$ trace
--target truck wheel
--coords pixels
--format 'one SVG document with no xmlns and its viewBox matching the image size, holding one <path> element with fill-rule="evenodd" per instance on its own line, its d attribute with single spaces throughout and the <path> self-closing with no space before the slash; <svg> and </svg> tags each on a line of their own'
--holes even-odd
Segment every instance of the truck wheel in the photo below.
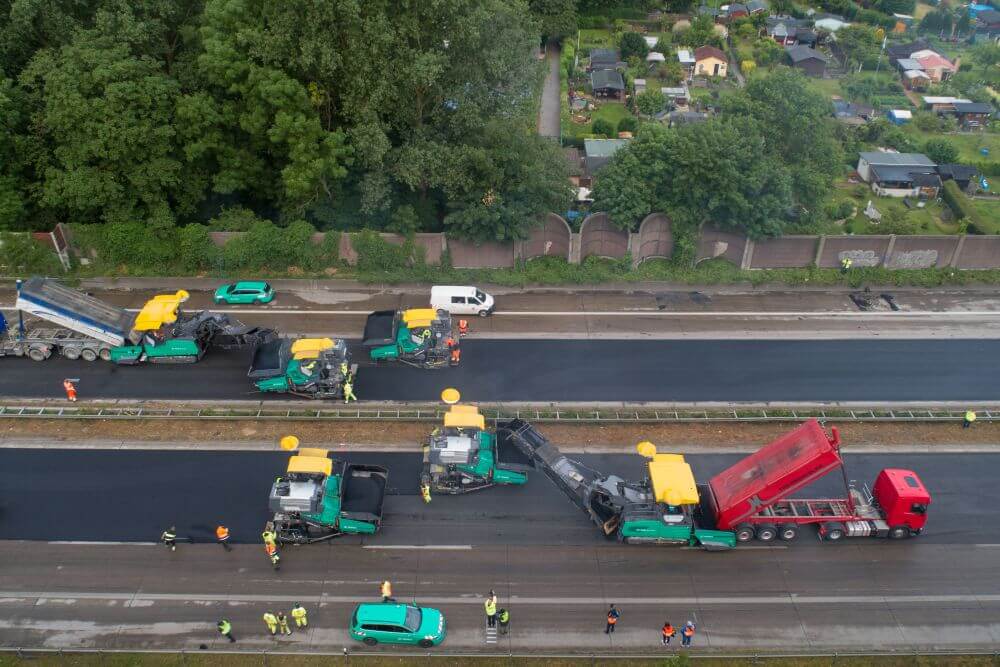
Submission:
<svg viewBox="0 0 1000 667">
<path fill-rule="evenodd" d="M 44 350 L 40 348 L 31 348 L 28 352 L 29 358 L 34 361 L 42 361 L 46 359 L 46 355 Z"/>
<path fill-rule="evenodd" d="M 792 541 L 796 539 L 798 534 L 798 526 L 795 524 L 784 524 L 779 527 L 779 536 L 782 541 Z"/>
<path fill-rule="evenodd" d="M 81 355 L 82 359 L 88 362 L 96 361 L 98 355 L 94 350 L 89 348 L 86 348 L 81 351 Z"/>
<path fill-rule="evenodd" d="M 845 534 L 844 526 L 838 522 L 822 524 L 821 533 L 825 541 L 834 542 L 839 541 L 844 538 Z"/>
<path fill-rule="evenodd" d="M 888 536 L 891 539 L 899 540 L 900 539 L 906 539 L 911 537 L 911 532 L 908 527 L 902 526 L 898 526 L 890 529 Z"/>
<path fill-rule="evenodd" d="M 740 524 L 735 531 L 736 540 L 740 542 L 748 542 L 752 540 L 755 534 L 754 527 L 750 524 Z"/>
<path fill-rule="evenodd" d="M 99 351 L 99 356 L 102 360 L 106 361 L 110 361 L 111 357 L 111 352 L 110 348 L 101 348 Z"/>
<path fill-rule="evenodd" d="M 371 647 L 375 646 L 378 644 L 378 640 L 372 637 L 367 637 L 363 639 L 363 643 L 368 646 Z"/>
<path fill-rule="evenodd" d="M 75 360 L 79 358 L 81 353 L 81 349 L 77 347 L 67 347 L 62 349 L 62 355 L 66 358 L 71 360 Z"/>
<path fill-rule="evenodd" d="M 433 646 L 433 642 L 431 640 L 427 639 L 423 639 L 418 642 L 418 646 L 422 648 L 429 648 Z"/>
<path fill-rule="evenodd" d="M 774 525 L 766 524 L 762 524 L 757 527 L 756 532 L 756 539 L 762 542 L 771 542 L 777 537 L 777 530 Z"/>
</svg>

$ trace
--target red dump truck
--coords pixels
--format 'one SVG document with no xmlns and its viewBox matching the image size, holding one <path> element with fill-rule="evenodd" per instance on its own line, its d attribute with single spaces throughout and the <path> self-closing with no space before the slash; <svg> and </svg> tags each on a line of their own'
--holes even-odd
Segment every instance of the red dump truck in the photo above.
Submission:
<svg viewBox="0 0 1000 667">
<path fill-rule="evenodd" d="M 699 485 L 702 516 L 713 521 L 715 529 L 735 532 L 737 542 L 784 540 L 795 540 L 801 527 L 807 524 L 817 525 L 821 540 L 838 541 L 845 537 L 882 537 L 902 539 L 920 534 L 925 525 L 931 497 L 916 473 L 909 470 L 893 468 L 881 470 L 871 488 L 858 489 L 848 482 L 839 447 L 839 432 L 834 428 L 830 437 L 815 419 L 786 434 L 712 478 L 708 485 Z M 837 469 L 843 478 L 846 495 L 841 498 L 801 499 L 789 497 Z"/>
</svg>

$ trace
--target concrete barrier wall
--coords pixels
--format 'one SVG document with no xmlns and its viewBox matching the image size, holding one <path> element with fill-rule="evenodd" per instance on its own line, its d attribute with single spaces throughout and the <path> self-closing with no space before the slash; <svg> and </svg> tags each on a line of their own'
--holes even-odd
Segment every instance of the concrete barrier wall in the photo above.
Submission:
<svg viewBox="0 0 1000 667">
<path fill-rule="evenodd" d="M 633 262 L 637 265 L 650 258 L 670 258 L 673 252 L 674 244 L 670 220 L 665 214 L 655 213 L 646 217 L 640 224 L 636 242 L 632 248 Z"/>
<path fill-rule="evenodd" d="M 580 240 L 580 257 L 581 261 L 590 256 L 604 257 L 618 259 L 624 257 L 629 249 L 629 234 L 613 225 L 607 213 L 595 213 L 588 216 L 581 225 Z"/>
<path fill-rule="evenodd" d="M 735 232 L 722 230 L 707 224 L 702 227 L 697 249 L 696 264 L 708 259 L 723 258 L 738 267 L 742 266 L 744 257 L 749 241 L 744 235 Z"/>
<path fill-rule="evenodd" d="M 546 256 L 560 257 L 569 261 L 572 234 L 569 224 L 560 215 L 549 213 L 543 224 L 533 229 L 528 239 L 521 243 L 521 257 L 528 259 Z"/>
<path fill-rule="evenodd" d="M 957 269 L 985 269 L 1000 268 L 1000 236 L 986 236 L 970 235 L 961 240 L 957 259 L 953 261 Z"/>
<path fill-rule="evenodd" d="M 774 268 L 791 268 L 808 266 L 814 263 L 819 236 L 787 236 L 782 238 L 762 240 L 754 242 L 749 268 L 757 269 Z"/>
<path fill-rule="evenodd" d="M 941 268 L 951 266 L 962 237 L 956 236 L 895 236 L 892 250 L 887 259 L 885 266 L 890 269 L 898 269 Z M 1000 257 L 994 256 L 994 260 L 1000 263 Z"/>
<path fill-rule="evenodd" d="M 839 236 L 837 237 L 824 237 L 820 239 L 821 247 L 816 265 L 821 268 L 841 268 L 843 259 L 850 259 L 854 268 L 882 266 L 889 249 L 892 236 Z"/>
<path fill-rule="evenodd" d="M 517 244 L 510 242 L 489 242 L 480 244 L 448 238 L 447 243 L 451 256 L 452 265 L 456 268 L 502 268 L 514 266 L 517 258 Z"/>
</svg>

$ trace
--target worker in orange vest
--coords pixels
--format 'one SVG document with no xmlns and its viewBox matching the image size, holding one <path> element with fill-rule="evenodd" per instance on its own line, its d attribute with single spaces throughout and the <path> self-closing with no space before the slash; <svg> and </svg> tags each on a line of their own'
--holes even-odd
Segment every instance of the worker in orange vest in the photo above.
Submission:
<svg viewBox="0 0 1000 667">
<path fill-rule="evenodd" d="M 274 569 L 278 570 L 280 566 L 280 557 L 275 543 L 265 543 L 265 551 Z"/>
<path fill-rule="evenodd" d="M 459 319 L 459 336 L 462 337 L 466 336 L 468 333 L 468 321 L 464 319 Z"/>
<path fill-rule="evenodd" d="M 77 392 L 74 384 L 72 380 L 67 378 L 68 379 L 64 379 L 63 385 L 67 396 L 67 399 L 71 402 L 77 402 Z"/>
<path fill-rule="evenodd" d="M 228 542 L 230 535 L 229 529 L 223 525 L 220 524 L 216 529 L 216 534 L 217 540 L 224 548 L 227 552 L 232 550 L 232 549 Z"/>
<path fill-rule="evenodd" d="M 693 637 L 695 633 L 695 627 L 692 621 L 689 620 L 685 625 L 682 631 L 682 646 L 690 646 Z"/>
<path fill-rule="evenodd" d="M 455 346 L 451 348 L 451 352 L 450 365 L 455 366 L 459 365 L 461 353 L 459 345 L 455 345 Z"/>
<path fill-rule="evenodd" d="M 605 634 L 610 634 L 615 631 L 615 627 L 621 614 L 614 604 L 611 604 L 607 614 L 607 622 L 605 632 Z"/>
<path fill-rule="evenodd" d="M 670 622 L 666 621 L 663 626 L 661 630 L 661 641 L 662 645 L 666 646 L 670 644 L 672 638 L 676 635 L 676 631 Z"/>
</svg>

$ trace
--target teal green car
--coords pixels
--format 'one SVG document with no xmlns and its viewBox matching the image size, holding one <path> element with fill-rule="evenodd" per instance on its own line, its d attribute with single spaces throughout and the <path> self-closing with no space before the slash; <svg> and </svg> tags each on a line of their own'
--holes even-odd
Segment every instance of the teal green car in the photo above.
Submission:
<svg viewBox="0 0 1000 667">
<path fill-rule="evenodd" d="M 276 294 L 269 283 L 261 281 L 244 281 L 220 286 L 214 293 L 214 300 L 216 304 L 226 303 L 231 305 L 242 304 L 265 304 L 271 302 Z"/>
<path fill-rule="evenodd" d="M 352 638 L 373 647 L 379 643 L 417 645 L 425 649 L 440 644 L 446 638 L 446 626 L 444 614 L 436 609 L 405 604 L 381 603 L 366 603 L 358 605 L 354 612 L 349 632 Z"/>
</svg>

